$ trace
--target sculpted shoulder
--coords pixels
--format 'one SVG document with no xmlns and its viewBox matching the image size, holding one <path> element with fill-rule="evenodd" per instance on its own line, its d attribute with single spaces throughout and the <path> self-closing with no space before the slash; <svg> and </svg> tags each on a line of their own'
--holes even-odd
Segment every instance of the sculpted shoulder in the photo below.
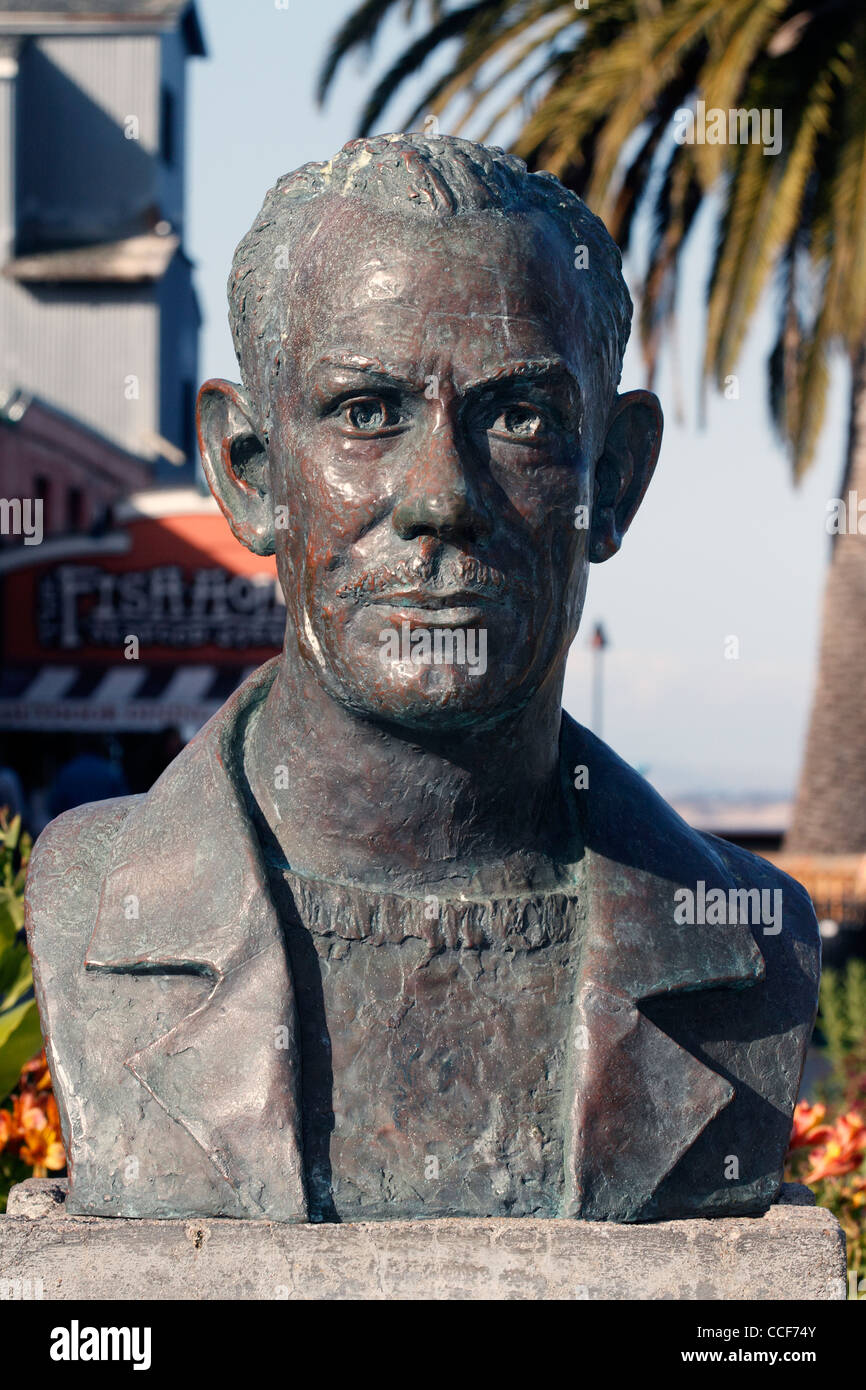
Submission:
<svg viewBox="0 0 866 1390">
<path fill-rule="evenodd" d="M 704 837 L 726 865 L 738 888 L 747 891 L 757 889 L 762 895 L 762 907 L 766 908 L 763 920 L 755 925 L 756 938 L 769 966 L 792 956 L 798 968 L 808 980 L 806 995 L 816 989 L 820 973 L 821 945 L 820 932 L 812 901 L 803 885 L 766 859 L 707 833 Z"/>
<path fill-rule="evenodd" d="M 64 812 L 46 826 L 36 840 L 28 869 L 25 898 L 25 922 L 29 946 L 35 961 L 46 962 L 56 958 L 56 948 L 78 930 L 81 936 L 81 958 L 87 943 L 87 934 L 92 928 L 102 880 L 116 834 L 130 812 L 145 799 L 143 795 L 132 795 L 83 805 Z"/>
<path fill-rule="evenodd" d="M 563 722 L 564 753 L 573 767 L 583 764 L 588 770 L 589 784 L 585 792 L 576 792 L 579 807 L 584 805 L 583 826 L 589 843 L 613 857 L 618 847 L 624 861 L 685 883 L 687 872 L 701 862 L 718 867 L 736 888 L 781 891 L 785 912 L 798 922 L 806 938 L 819 936 L 811 900 L 801 884 L 766 859 L 710 833 L 699 831 L 687 823 L 648 781 L 603 742 L 564 713 Z"/>
<path fill-rule="evenodd" d="M 802 885 L 765 859 L 711 834 L 703 833 L 688 825 L 652 786 L 610 748 L 566 715 L 563 722 L 563 750 L 572 768 L 582 764 L 590 772 L 587 790 L 575 792 L 587 849 L 606 860 L 606 874 L 615 882 L 623 878 L 642 885 L 655 907 L 655 921 L 670 936 L 676 928 L 673 905 L 690 896 L 695 916 L 683 914 L 680 921 L 710 928 L 747 926 L 764 960 L 765 981 L 759 996 L 766 1011 L 785 998 L 803 1026 L 814 1018 L 821 950 L 818 926 L 811 900 Z M 719 916 L 709 912 L 711 892 L 720 908 Z"/>
</svg>

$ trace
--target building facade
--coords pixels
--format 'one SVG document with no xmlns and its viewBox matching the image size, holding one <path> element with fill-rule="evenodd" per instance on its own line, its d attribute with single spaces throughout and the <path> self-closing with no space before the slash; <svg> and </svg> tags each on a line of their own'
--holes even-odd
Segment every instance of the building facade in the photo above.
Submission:
<svg viewBox="0 0 866 1390">
<path fill-rule="evenodd" d="M 232 646 L 240 622 L 231 602 L 269 601 L 266 591 L 222 571 L 213 532 L 226 525 L 194 487 L 197 465 L 194 418 L 200 316 L 184 240 L 186 61 L 205 52 L 195 8 L 188 0 L 0 0 L 0 765 L 16 773 L 24 792 L 24 821 L 35 833 L 56 810 L 49 792 L 59 772 L 94 740 L 133 790 L 143 790 L 254 656 Z M 220 642 L 159 645 L 142 628 L 140 651 L 129 648 L 135 610 L 158 620 L 160 585 L 175 585 L 195 616 L 209 585 L 228 597 L 207 616 Z M 152 593 L 153 605 L 136 608 L 130 594 Z"/>
<path fill-rule="evenodd" d="M 112 526 L 116 507 L 128 494 L 150 485 L 151 466 L 73 418 L 38 399 L 16 392 L 0 399 L 0 548 L 19 550 L 35 542 L 26 535 L 36 527 L 40 546 L 43 539 L 65 534 L 76 536 L 103 532 Z M 15 503 L 25 506 L 30 523 L 22 530 Z"/>
<path fill-rule="evenodd" d="M 6 397 L 22 391 L 75 418 L 119 448 L 149 464 L 154 482 L 190 483 L 195 471 L 194 409 L 200 317 L 184 237 L 186 62 L 205 53 L 194 5 L 171 0 L 0 0 L 0 388 Z"/>
</svg>

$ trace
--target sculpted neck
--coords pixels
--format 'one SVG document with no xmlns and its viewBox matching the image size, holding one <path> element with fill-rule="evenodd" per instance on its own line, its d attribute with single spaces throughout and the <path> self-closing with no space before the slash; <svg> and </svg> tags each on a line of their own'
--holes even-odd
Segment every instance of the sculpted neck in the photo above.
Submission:
<svg viewBox="0 0 866 1390">
<path fill-rule="evenodd" d="M 247 741 L 246 771 L 253 793 L 290 865 L 297 873 L 410 892 L 435 884 L 443 889 L 491 895 L 528 889 L 558 876 L 559 866 L 576 859 L 572 817 L 563 804 L 559 770 L 562 670 L 555 671 L 526 708 L 490 729 L 453 731 L 433 736 L 374 723 L 347 710 L 329 696 L 296 653 L 286 649 L 275 680 Z"/>
</svg>

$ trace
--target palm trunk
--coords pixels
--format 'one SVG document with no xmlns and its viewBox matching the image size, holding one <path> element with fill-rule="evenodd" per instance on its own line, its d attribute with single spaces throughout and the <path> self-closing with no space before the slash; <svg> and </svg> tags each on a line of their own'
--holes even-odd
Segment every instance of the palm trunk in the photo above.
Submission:
<svg viewBox="0 0 866 1390">
<path fill-rule="evenodd" d="M 866 710 L 866 514 L 860 519 L 856 502 L 866 501 L 866 342 L 853 363 L 851 409 L 845 477 L 841 494 L 847 509 L 847 529 L 834 540 L 824 597 L 821 644 L 817 678 L 804 760 L 792 824 L 785 843 L 786 852 L 814 854 L 866 853 L 866 738 L 863 727 Z M 853 511 L 848 505 L 850 491 L 857 495 Z M 864 534 L 857 533 L 858 520 L 862 522 Z"/>
</svg>

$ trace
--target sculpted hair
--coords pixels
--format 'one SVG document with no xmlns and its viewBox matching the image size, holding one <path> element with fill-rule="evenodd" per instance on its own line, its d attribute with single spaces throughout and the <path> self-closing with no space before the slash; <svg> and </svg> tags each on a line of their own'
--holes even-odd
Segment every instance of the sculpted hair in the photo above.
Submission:
<svg viewBox="0 0 866 1390">
<path fill-rule="evenodd" d="M 280 370 L 281 339 L 285 332 L 285 306 L 290 297 L 294 242 L 303 230 L 307 206 L 324 195 L 359 198 L 408 216 L 444 217 L 493 209 L 509 212 L 538 209 L 555 220 L 573 245 L 587 247 L 588 269 L 575 269 L 575 274 L 592 275 L 597 290 L 593 318 L 596 345 L 611 394 L 618 388 L 632 317 L 632 303 L 623 277 L 620 251 L 601 221 L 550 173 L 530 173 L 522 160 L 503 151 L 454 137 L 408 133 L 350 141 L 332 160 L 309 163 L 281 177 L 267 195 L 255 222 L 236 249 L 228 284 L 230 326 L 242 379 L 254 411 L 265 411 L 257 425 L 266 439 L 273 381 Z"/>
</svg>

